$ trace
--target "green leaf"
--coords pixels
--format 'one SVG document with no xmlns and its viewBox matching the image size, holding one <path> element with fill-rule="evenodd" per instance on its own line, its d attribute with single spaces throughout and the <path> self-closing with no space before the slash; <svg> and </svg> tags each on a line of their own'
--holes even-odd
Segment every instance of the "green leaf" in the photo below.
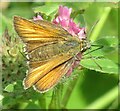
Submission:
<svg viewBox="0 0 120 111">
<path fill-rule="evenodd" d="M 5 29 L 8 28 L 9 32 L 11 32 L 13 28 L 12 28 L 12 23 L 11 20 L 2 14 L 0 13 L 0 18 L 2 22 L 2 24 L 0 25 L 0 35 L 2 35 Z M 2 25 L 2 26 L 1 26 Z M 2 36 L 1 37 L 2 37 Z"/>
<path fill-rule="evenodd" d="M 118 88 L 119 90 L 118 86 L 117 86 L 113 88 L 109 91 L 103 95 L 101 95 L 103 96 L 99 98 L 93 102 L 88 106 L 87 105 L 86 109 L 101 109 L 107 106 L 113 101 L 117 98 L 118 98 Z"/>
<path fill-rule="evenodd" d="M 116 64 L 112 61 L 108 59 L 82 59 L 80 63 L 81 65 L 82 66 L 88 69 L 98 71 L 104 73 L 114 74 L 118 74 L 118 65 Z"/>
<path fill-rule="evenodd" d="M 15 91 L 14 90 L 14 88 L 15 84 L 13 83 L 14 84 L 10 84 L 5 87 L 4 91 L 11 92 Z"/>
<path fill-rule="evenodd" d="M 85 9 L 85 10 L 92 4 L 94 3 L 90 2 L 73 2 L 75 3 L 71 2 L 67 2 L 63 5 L 73 9 L 74 10 L 78 10 Z"/>
<path fill-rule="evenodd" d="M 86 54 L 85 56 L 85 57 L 89 57 L 90 55 L 93 56 L 97 56 L 95 57 L 100 56 L 107 56 L 112 54 L 114 58 L 115 56 L 117 59 L 118 45 L 118 37 L 114 36 L 105 36 L 103 37 L 102 37 L 94 42 L 92 43 L 91 44 L 91 49 L 86 51 L 84 54 Z M 98 48 L 100 47 L 103 46 L 103 48 L 99 49 Z M 92 51 L 94 52 L 89 52 Z M 87 54 L 85 53 L 89 53 Z M 95 46 L 92 46 L 93 45 Z"/>
<path fill-rule="evenodd" d="M 81 61 L 82 66 L 83 66 L 91 70 L 94 70 L 99 71 L 104 73 L 117 74 L 118 72 L 118 68 L 117 64 L 114 64 L 116 63 L 119 63 L 115 61 L 115 63 L 113 62 L 114 57 L 115 58 L 119 58 L 117 57 L 118 45 L 118 37 L 114 36 L 105 36 L 101 38 L 92 43 L 94 45 L 102 46 L 104 47 L 98 50 L 95 50 L 97 47 L 91 47 L 91 50 L 86 51 L 85 53 L 86 55 L 83 57 L 86 58 L 86 57 L 90 58 L 91 55 L 91 58 L 94 57 L 100 57 L 102 56 L 103 58 L 107 58 L 105 57 L 109 58 L 109 59 L 95 59 L 95 62 L 94 59 L 84 59 Z M 93 49 L 94 51 L 90 53 L 88 52 L 92 51 Z M 112 60 L 108 60 L 110 59 L 111 59 Z M 101 67 L 102 69 L 99 68 Z M 87 52 L 88 54 L 86 54 Z"/>
<path fill-rule="evenodd" d="M 114 36 L 104 36 L 94 42 L 93 44 L 104 45 L 102 46 L 109 47 L 116 47 L 118 44 L 118 37 Z"/>
<path fill-rule="evenodd" d="M 48 15 L 49 15 L 55 11 L 57 11 L 59 6 L 58 4 L 53 4 L 55 3 L 52 4 L 48 5 L 50 4 L 44 5 L 39 7 L 33 8 L 34 12 L 36 13 L 40 12 L 45 14 Z"/>
<path fill-rule="evenodd" d="M 91 44 L 94 45 L 99 45 L 96 47 L 97 46 L 94 47 L 92 46 L 90 51 L 94 50 L 96 50 L 91 53 L 86 55 L 86 56 L 90 56 L 90 54 L 93 56 L 97 56 L 95 57 L 99 56 L 103 56 L 108 58 L 116 63 L 118 63 L 118 37 L 116 36 L 106 36 L 102 37 L 94 42 L 94 43 Z M 95 49 L 99 48 L 99 46 L 103 46 L 104 47 L 98 50 Z M 89 53 L 89 50 L 85 52 L 85 53 Z"/>
<path fill-rule="evenodd" d="M 84 16 L 82 14 L 79 14 L 75 15 L 74 23 L 75 22 L 77 24 L 81 24 L 78 26 L 82 27 L 85 27 L 86 24 L 85 23 Z"/>
<path fill-rule="evenodd" d="M 119 8 L 120 6 L 119 7 L 119 2 L 118 1 L 120 0 L 117 0 L 113 2 L 105 2 L 100 5 L 102 5 L 106 7 L 117 8 Z"/>
<path fill-rule="evenodd" d="M 40 109 L 40 106 L 39 106 L 32 102 L 29 102 L 27 106 L 26 105 L 25 109 Z"/>
<path fill-rule="evenodd" d="M 16 101 L 13 97 L 9 96 L 5 96 L 7 97 L 4 97 L 2 102 L 3 104 L 3 108 L 6 109 L 4 108 L 9 108 L 14 105 Z"/>
<path fill-rule="evenodd" d="M 40 14 L 44 20 L 50 21 L 53 20 L 54 16 L 55 18 L 55 14 L 56 14 L 59 7 L 59 5 L 57 4 L 47 4 L 42 6 L 34 8 L 33 7 L 33 11 L 36 13 L 40 13 Z"/>
<path fill-rule="evenodd" d="M 72 17 L 70 18 L 74 18 L 72 19 L 76 18 L 76 16 L 80 14 L 84 14 L 85 10 L 83 9 L 79 10 L 72 11 L 72 12 L 70 16 Z"/>
</svg>

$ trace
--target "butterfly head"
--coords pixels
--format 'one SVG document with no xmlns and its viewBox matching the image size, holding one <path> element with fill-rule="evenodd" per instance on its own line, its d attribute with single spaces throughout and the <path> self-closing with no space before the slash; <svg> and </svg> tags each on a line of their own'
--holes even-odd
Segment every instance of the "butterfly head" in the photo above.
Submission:
<svg viewBox="0 0 120 111">
<path fill-rule="evenodd" d="M 81 49 L 80 47 L 81 51 L 81 52 L 85 52 L 86 50 L 91 48 L 91 46 L 90 42 L 85 39 L 82 39 L 81 42 Z"/>
</svg>

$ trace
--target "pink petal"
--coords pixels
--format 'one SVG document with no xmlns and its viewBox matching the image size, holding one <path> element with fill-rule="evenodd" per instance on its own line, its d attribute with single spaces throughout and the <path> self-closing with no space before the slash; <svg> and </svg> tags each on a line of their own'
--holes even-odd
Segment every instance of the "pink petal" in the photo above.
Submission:
<svg viewBox="0 0 120 111">
<path fill-rule="evenodd" d="M 59 6 L 59 10 L 58 13 L 59 11 L 59 16 L 63 18 L 61 19 L 65 19 L 65 20 L 70 18 L 70 13 L 71 15 L 72 8 L 68 9 L 67 7 Z"/>
<path fill-rule="evenodd" d="M 64 19 L 60 21 L 61 26 L 65 28 L 66 29 L 67 29 L 69 22 L 68 20 L 64 20 Z"/>
<path fill-rule="evenodd" d="M 68 77 L 72 74 L 73 68 L 71 67 L 65 75 L 66 76 Z"/>
<path fill-rule="evenodd" d="M 56 19 L 53 20 L 53 23 L 58 24 L 59 24 L 59 18 L 57 16 Z"/>
<path fill-rule="evenodd" d="M 81 39 L 86 38 L 85 28 L 82 28 L 78 34 L 78 37 Z"/>
<path fill-rule="evenodd" d="M 43 20 L 43 18 L 39 15 L 36 16 L 38 17 L 33 17 L 33 20 L 36 20 L 34 21 L 39 20 Z"/>
</svg>

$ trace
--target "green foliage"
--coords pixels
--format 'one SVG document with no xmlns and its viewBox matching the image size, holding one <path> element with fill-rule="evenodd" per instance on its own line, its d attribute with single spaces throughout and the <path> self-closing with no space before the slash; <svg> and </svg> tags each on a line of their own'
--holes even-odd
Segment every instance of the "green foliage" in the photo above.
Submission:
<svg viewBox="0 0 120 111">
<path fill-rule="evenodd" d="M 99 39 L 93 43 L 91 43 L 96 45 L 97 46 L 98 44 L 98 47 L 103 46 L 103 48 L 97 50 L 90 53 L 90 51 L 95 50 L 95 47 L 91 49 L 92 50 L 85 52 L 87 53 L 85 57 L 87 58 L 86 59 L 82 59 L 80 63 L 82 66 L 91 70 L 99 71 L 103 73 L 107 73 L 112 74 L 112 73 L 114 74 L 118 74 L 118 65 L 113 61 L 107 58 L 107 55 L 111 55 L 113 53 L 118 50 L 118 38 L 114 36 L 107 36 L 103 37 Z M 89 57 L 90 55 L 92 57 Z M 88 56 L 89 58 L 87 59 Z M 97 58 L 94 58 L 95 57 Z"/>
<path fill-rule="evenodd" d="M 99 71 L 103 73 L 116 74 L 118 74 L 118 68 L 117 64 L 116 64 L 110 60 L 108 59 L 99 59 L 95 60 L 95 61 L 96 62 L 92 62 L 94 61 L 92 58 L 90 59 L 82 60 L 80 64 L 84 67 L 89 69 L 92 70 Z"/>
<path fill-rule="evenodd" d="M 40 12 L 41 13 L 43 18 L 47 20 L 51 19 L 50 20 L 52 19 L 52 15 L 53 17 L 56 13 L 58 9 L 59 5 L 57 4 L 47 4 L 45 5 L 44 5 L 40 7 L 33 8 L 34 12 L 36 13 Z M 49 10 L 48 11 L 48 9 L 49 9 Z"/>
<path fill-rule="evenodd" d="M 0 31 L 1 36 L 2 34 L 2 42 L 3 42 L 2 46 L 3 50 L 2 55 L 2 75 L 3 95 L 0 95 L 0 100 L 3 104 L 3 109 L 49 109 L 47 108 L 56 109 L 62 109 L 60 108 L 67 109 L 117 109 L 120 105 L 116 102 L 118 97 L 118 13 L 118 5 L 116 5 L 111 2 L 107 3 L 81 2 L 72 3 L 68 2 L 64 3 L 57 2 L 23 2 L 19 3 L 15 2 L 11 2 L 2 12 L 0 17 L 2 21 L 2 28 Z M 73 18 L 76 23 L 80 23 L 80 26 L 87 28 L 88 39 L 92 41 L 91 45 L 96 45 L 96 47 L 92 46 L 90 50 L 86 51 L 83 56 L 83 58 L 79 64 L 83 67 L 79 69 L 76 68 L 73 73 L 70 77 L 60 82 L 60 84 L 53 89 L 44 94 L 41 94 L 33 90 L 33 88 L 26 90 L 23 89 L 22 81 L 28 68 L 26 64 L 26 59 L 23 52 L 23 44 L 20 39 L 14 31 L 12 20 L 13 16 L 17 15 L 31 19 L 35 14 L 33 12 L 37 13 L 37 11 L 41 13 L 44 19 L 51 21 L 57 14 L 59 5 L 63 5 L 72 8 L 72 13 L 71 17 Z M 100 46 L 104 47 L 100 49 L 89 53 L 90 51 L 94 50 Z M 98 22 L 90 33 L 91 27 L 98 21 Z"/>
</svg>

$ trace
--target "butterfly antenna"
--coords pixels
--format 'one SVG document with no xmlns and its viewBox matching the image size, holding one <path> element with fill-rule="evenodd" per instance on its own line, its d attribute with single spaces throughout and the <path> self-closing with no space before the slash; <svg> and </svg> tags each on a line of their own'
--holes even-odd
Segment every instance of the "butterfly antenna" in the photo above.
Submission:
<svg viewBox="0 0 120 111">
<path fill-rule="evenodd" d="M 98 64 L 90 53 L 94 52 L 95 51 L 103 48 L 103 46 L 101 45 L 90 45 L 92 46 L 99 47 L 95 49 L 90 51 L 90 48 L 87 53 L 83 54 L 84 57 L 86 55 L 89 54 L 91 58 L 98 67 L 102 70 L 102 67 Z M 92 26 L 88 34 L 88 39 L 90 37 L 92 32 L 94 29 L 96 25 L 99 21 L 101 19 L 99 19 L 96 21 L 95 22 Z"/>
<path fill-rule="evenodd" d="M 99 48 L 96 48 L 97 49 L 91 50 L 91 51 L 88 50 L 88 52 L 82 55 L 84 56 L 97 50 L 102 49 L 104 46 L 101 45 L 91 45 L 91 46 L 94 46 Z M 98 47 L 99 46 L 99 47 Z"/>
<path fill-rule="evenodd" d="M 92 56 L 92 58 L 98 59 L 102 59 L 106 57 L 103 56 L 99 56 L 95 57 L 97 56 Z M 82 59 L 91 59 L 91 57 L 82 57 Z"/>
<path fill-rule="evenodd" d="M 102 70 L 102 68 L 95 60 L 91 54 L 91 53 L 95 51 L 103 48 L 105 46 L 101 45 L 90 45 L 92 46 L 99 47 L 95 49 L 90 51 L 90 48 L 87 53 L 83 54 L 83 56 L 87 55 L 88 53 L 90 56 L 90 57 L 101 70 Z"/>
<path fill-rule="evenodd" d="M 92 32 L 96 25 L 99 21 L 101 19 L 99 19 L 96 21 L 95 22 L 92 26 L 89 32 L 87 37 L 89 38 Z"/>
</svg>

